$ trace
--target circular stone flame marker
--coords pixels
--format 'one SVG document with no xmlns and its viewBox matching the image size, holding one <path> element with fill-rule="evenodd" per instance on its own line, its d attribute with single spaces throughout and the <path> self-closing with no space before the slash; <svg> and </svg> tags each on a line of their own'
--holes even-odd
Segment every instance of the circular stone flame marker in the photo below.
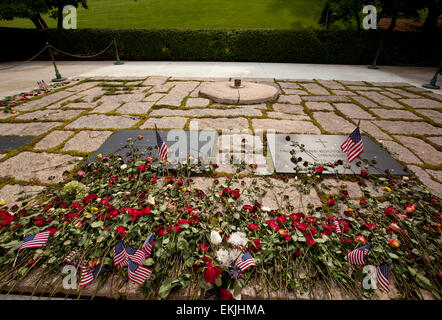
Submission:
<svg viewBox="0 0 442 320">
<path fill-rule="evenodd" d="M 214 82 L 205 84 L 200 90 L 201 95 L 205 96 L 219 103 L 228 104 L 255 104 L 270 101 L 276 99 L 279 95 L 277 88 L 270 85 L 248 82 L 244 82 L 240 83 L 240 88 L 229 82 Z"/>
</svg>

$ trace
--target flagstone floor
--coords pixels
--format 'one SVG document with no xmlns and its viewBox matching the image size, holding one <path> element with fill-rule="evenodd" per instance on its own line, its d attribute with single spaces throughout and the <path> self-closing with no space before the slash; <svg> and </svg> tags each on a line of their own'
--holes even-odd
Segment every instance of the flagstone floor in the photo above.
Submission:
<svg viewBox="0 0 442 320">
<path fill-rule="evenodd" d="M 131 80 L 90 78 L 85 81 L 15 107 L 16 114 L 0 113 L 0 135 L 34 136 L 38 138 L 19 149 L 0 154 L 0 198 L 12 205 L 19 196 L 36 194 L 46 186 L 63 181 L 66 174 L 78 168 L 80 163 L 100 147 L 103 142 L 119 129 L 152 129 L 155 125 L 160 129 L 212 129 L 220 131 L 231 129 L 240 130 L 246 136 L 268 130 L 284 133 L 313 134 L 350 134 L 359 120 L 362 132 L 385 147 L 398 161 L 419 177 L 422 182 L 434 193 L 442 196 L 442 96 L 424 89 L 403 83 L 321 80 L 309 80 L 247 79 L 252 81 L 270 84 L 276 87 L 281 93 L 276 101 L 251 105 L 221 105 L 199 95 L 199 90 L 205 82 L 230 80 L 225 78 L 201 78 L 195 79 L 151 76 Z M 250 147 L 247 151 L 255 163 L 259 163 L 258 173 L 267 175 L 274 173 L 264 140 L 257 136 L 250 141 Z M 219 154 L 227 154 L 237 152 L 221 141 L 229 140 L 230 135 L 219 135 Z M 217 172 L 232 173 L 232 166 L 223 164 Z"/>
</svg>

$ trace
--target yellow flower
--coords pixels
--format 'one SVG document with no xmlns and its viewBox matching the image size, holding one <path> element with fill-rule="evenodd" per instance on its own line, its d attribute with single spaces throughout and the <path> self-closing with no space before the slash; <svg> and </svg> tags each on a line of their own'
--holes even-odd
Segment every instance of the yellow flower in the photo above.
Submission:
<svg viewBox="0 0 442 320">
<path fill-rule="evenodd" d="M 382 189 L 388 192 L 391 192 L 393 190 L 391 188 L 387 187 L 382 187 Z"/>
<path fill-rule="evenodd" d="M 92 207 L 93 212 L 94 211 L 98 211 L 98 208 L 94 207 Z"/>
<path fill-rule="evenodd" d="M 195 190 L 200 190 L 199 186 L 196 185 L 195 188 Z"/>
<path fill-rule="evenodd" d="M 183 192 L 186 192 L 187 190 L 186 186 L 185 188 L 184 186 L 182 189 Z"/>
<path fill-rule="evenodd" d="M 430 192 L 427 188 L 425 191 L 426 193 L 430 193 Z"/>
<path fill-rule="evenodd" d="M 84 216 L 87 216 L 91 214 L 88 212 L 84 212 Z"/>
<path fill-rule="evenodd" d="M 96 157 L 101 159 L 103 156 L 101 153 L 97 155 L 98 156 Z"/>
<path fill-rule="evenodd" d="M 0 206 L 2 206 L 6 204 L 8 202 L 4 201 L 1 201 L 0 204 Z"/>
<path fill-rule="evenodd" d="M 349 208 L 348 207 L 348 211 L 353 212 L 354 210 L 355 209 Z"/>
</svg>

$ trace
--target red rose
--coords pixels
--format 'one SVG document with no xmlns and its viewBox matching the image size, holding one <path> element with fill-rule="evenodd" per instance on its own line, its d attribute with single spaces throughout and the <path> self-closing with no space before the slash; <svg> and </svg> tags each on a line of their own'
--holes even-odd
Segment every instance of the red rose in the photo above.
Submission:
<svg viewBox="0 0 442 320">
<path fill-rule="evenodd" d="M 330 207 L 334 206 L 336 204 L 334 199 L 333 198 L 329 198 L 328 200 L 327 198 L 327 201 Z"/>
<path fill-rule="evenodd" d="M 258 225 L 254 224 L 250 224 L 248 227 L 249 230 L 256 230 L 260 227 Z"/>
<path fill-rule="evenodd" d="M 185 183 L 181 180 L 178 180 L 177 182 L 179 186 L 181 186 Z"/>
<path fill-rule="evenodd" d="M 305 233 L 306 241 L 309 245 L 313 246 L 315 243 L 315 242 L 313 238 L 310 234 L 311 233 L 306 232 L 308 233 Z"/>
<path fill-rule="evenodd" d="M 323 168 L 321 167 L 316 167 L 315 170 L 316 173 L 321 174 L 323 172 Z"/>
<path fill-rule="evenodd" d="M 289 235 L 288 235 L 283 238 L 286 242 L 289 242 L 291 240 L 291 236 Z"/>
<path fill-rule="evenodd" d="M 250 205 L 245 205 L 244 204 L 243 209 L 250 211 L 248 212 L 253 212 L 253 207 Z"/>
<path fill-rule="evenodd" d="M 250 244 L 249 246 L 249 250 L 250 250 L 256 253 L 257 252 L 261 251 L 262 249 L 260 241 L 260 239 L 254 239 L 253 238 L 251 246 Z"/>
<path fill-rule="evenodd" d="M 201 260 L 205 262 L 206 263 L 210 262 L 210 259 L 209 258 L 204 256 L 205 257 L 201 257 Z"/>
<path fill-rule="evenodd" d="M 231 292 L 230 291 L 223 288 L 220 288 L 220 299 L 223 300 L 235 300 Z"/>
<path fill-rule="evenodd" d="M 203 271 L 203 275 L 206 282 L 211 284 L 215 284 L 217 278 L 221 275 L 222 271 L 211 263 L 209 263 L 207 268 Z"/>
<path fill-rule="evenodd" d="M 384 214 L 388 216 L 390 216 L 394 214 L 396 214 L 399 212 L 396 209 L 389 207 L 385 209 Z"/>
<path fill-rule="evenodd" d="M 368 174 L 367 170 L 361 170 L 361 175 L 363 176 L 367 176 Z"/>
<path fill-rule="evenodd" d="M 209 246 L 206 246 L 202 243 L 200 243 L 200 249 L 203 251 L 208 251 L 209 250 Z"/>
<path fill-rule="evenodd" d="M 57 232 L 59 230 L 56 228 L 49 228 L 49 231 L 51 236 Z"/>
<path fill-rule="evenodd" d="M 296 249 L 295 254 L 296 257 L 299 257 L 301 255 L 301 251 L 298 247 L 298 249 Z"/>
<path fill-rule="evenodd" d="M 118 177 L 116 176 L 114 176 L 110 178 L 110 181 L 118 181 Z"/>
<path fill-rule="evenodd" d="M 360 201 L 360 205 L 362 205 L 366 204 L 367 200 L 368 199 L 361 199 Z"/>
<path fill-rule="evenodd" d="M 172 183 L 173 182 L 173 178 L 169 177 L 166 177 L 165 180 L 167 183 Z"/>
<path fill-rule="evenodd" d="M 218 164 L 214 163 L 212 165 L 214 169 L 217 169 L 219 167 Z"/>
<path fill-rule="evenodd" d="M 362 244 L 363 245 L 367 244 L 366 243 L 366 240 L 364 236 L 358 235 L 360 236 L 356 236 L 356 241 Z"/>
</svg>

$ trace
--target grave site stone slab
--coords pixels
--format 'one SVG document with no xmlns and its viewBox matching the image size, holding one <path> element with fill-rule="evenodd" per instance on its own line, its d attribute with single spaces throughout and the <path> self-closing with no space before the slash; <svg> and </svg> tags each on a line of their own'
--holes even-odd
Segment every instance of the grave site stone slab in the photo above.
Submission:
<svg viewBox="0 0 442 320">
<path fill-rule="evenodd" d="M 194 131 L 172 130 L 168 131 L 162 130 L 158 130 L 159 134 L 168 147 L 169 152 L 168 159 L 170 162 L 169 168 L 172 168 L 180 162 L 178 161 L 187 160 L 191 155 L 195 160 L 200 158 L 203 162 L 214 159 L 216 150 L 215 143 L 218 134 L 214 131 Z M 131 138 L 134 144 L 133 148 L 139 148 L 138 153 L 144 153 L 145 155 L 159 158 L 157 147 L 157 139 L 155 130 L 120 130 L 115 133 L 90 156 L 85 162 L 85 164 L 95 161 L 98 154 L 106 155 L 117 154 L 121 156 L 125 162 L 131 158 L 128 138 Z"/>
<path fill-rule="evenodd" d="M 37 137 L 29 136 L 0 136 L 0 149 L 1 151 L 10 150 L 16 150 L 35 139 Z"/>
<path fill-rule="evenodd" d="M 297 164 L 291 161 L 292 156 L 290 150 L 295 149 L 295 158 L 301 157 L 302 161 L 298 162 L 301 173 L 307 171 L 303 165 L 306 160 L 310 165 L 317 164 L 321 164 L 334 163 L 339 160 L 343 160 L 343 165 L 339 165 L 333 169 L 340 173 L 344 172 L 347 155 L 341 151 L 340 146 L 348 137 L 347 135 L 307 135 L 281 134 L 267 133 L 267 139 L 268 147 L 270 151 L 275 169 L 276 173 L 296 173 L 295 168 Z M 361 170 L 366 170 L 371 174 L 385 174 L 385 170 L 389 169 L 392 174 L 401 175 L 408 175 L 404 168 L 384 150 L 367 136 L 362 136 L 364 147 L 363 153 L 351 163 L 349 163 L 345 173 L 348 174 L 360 174 Z M 305 150 L 301 151 L 299 147 L 294 147 L 293 142 L 297 142 L 305 146 Z M 332 173 L 334 172 L 324 170 L 324 173 Z M 356 166 L 359 161 L 360 167 Z M 370 163 L 370 165 L 365 164 Z"/>
</svg>

